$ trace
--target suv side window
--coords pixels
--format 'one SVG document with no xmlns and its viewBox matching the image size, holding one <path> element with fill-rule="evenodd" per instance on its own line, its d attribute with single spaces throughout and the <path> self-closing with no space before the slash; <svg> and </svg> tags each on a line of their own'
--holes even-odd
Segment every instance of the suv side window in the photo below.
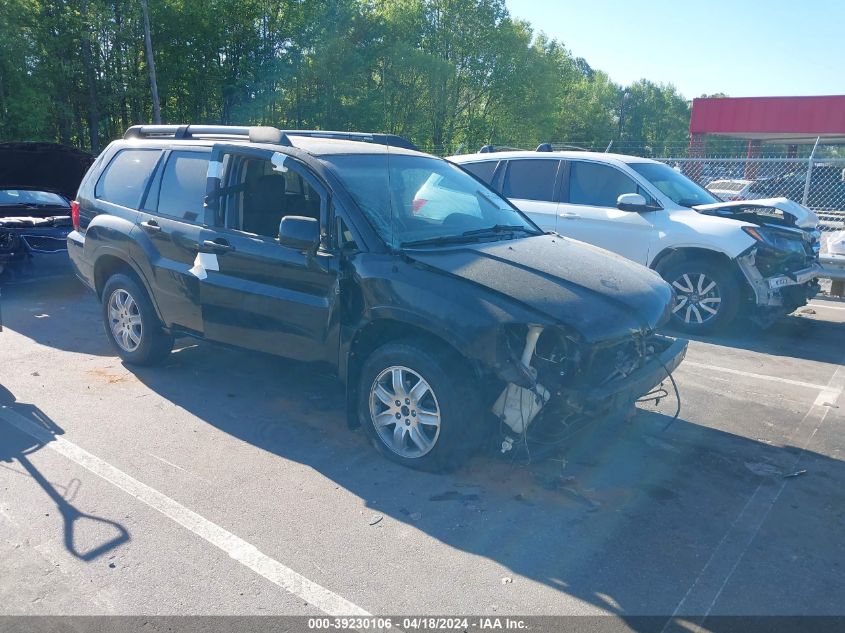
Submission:
<svg viewBox="0 0 845 633">
<path fill-rule="evenodd" d="M 235 167 L 234 178 L 229 181 L 229 187 L 240 192 L 228 198 L 225 226 L 236 230 L 271 238 L 277 238 L 281 219 L 289 215 L 311 217 L 321 221 L 322 196 L 303 176 L 295 161 L 289 158 L 284 162 L 284 171 L 280 171 L 268 160 L 249 158 L 240 161 Z"/>
<path fill-rule="evenodd" d="M 487 184 L 491 184 L 498 161 L 483 161 L 485 162 L 465 163 L 461 165 L 462 167 Z"/>
<path fill-rule="evenodd" d="M 163 170 L 159 195 L 157 213 L 188 222 L 195 222 L 202 219 L 208 164 L 209 153 L 185 151 L 172 151 Z"/>
<path fill-rule="evenodd" d="M 618 169 L 612 166 L 575 160 L 570 162 L 569 197 L 569 203 L 573 204 L 604 207 L 615 207 L 619 195 L 626 193 L 641 193 L 648 201 L 653 200 L 651 196 L 639 187 L 635 181 Z"/>
<path fill-rule="evenodd" d="M 503 195 L 508 198 L 554 202 L 555 198 L 555 184 L 560 161 L 545 159 L 529 159 L 525 160 L 510 160 L 503 188 Z"/>
<path fill-rule="evenodd" d="M 126 149 L 118 152 L 105 169 L 95 187 L 95 197 L 114 204 L 133 209 L 138 209 L 144 191 L 161 153 L 159 149 Z"/>
</svg>

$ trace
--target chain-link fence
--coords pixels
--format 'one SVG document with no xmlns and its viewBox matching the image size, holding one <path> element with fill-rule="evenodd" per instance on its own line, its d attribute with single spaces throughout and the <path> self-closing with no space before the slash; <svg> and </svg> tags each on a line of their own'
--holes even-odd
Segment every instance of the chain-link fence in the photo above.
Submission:
<svg viewBox="0 0 845 633">
<path fill-rule="evenodd" d="M 661 157 L 657 159 L 680 171 L 723 200 L 745 200 L 778 197 L 785 197 L 800 203 L 816 211 L 822 222 L 820 229 L 829 231 L 845 229 L 845 159 L 777 158 L 683 158 Z"/>
</svg>

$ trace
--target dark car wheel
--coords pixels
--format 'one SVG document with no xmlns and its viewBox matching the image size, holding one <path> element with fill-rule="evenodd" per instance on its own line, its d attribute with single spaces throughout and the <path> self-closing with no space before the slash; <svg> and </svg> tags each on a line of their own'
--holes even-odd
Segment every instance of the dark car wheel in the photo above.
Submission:
<svg viewBox="0 0 845 633">
<path fill-rule="evenodd" d="M 386 458 L 403 465 L 429 471 L 447 471 L 462 465 L 479 446 L 481 419 L 476 391 L 473 382 L 460 359 L 452 359 L 448 354 L 433 352 L 422 342 L 404 341 L 385 345 L 372 353 L 365 361 L 360 377 L 358 411 L 363 427 L 374 445 Z"/>
<path fill-rule="evenodd" d="M 140 365 L 154 364 L 164 359 L 171 351 L 173 344 L 173 338 L 163 330 L 148 296 L 135 280 L 125 274 L 116 274 L 107 281 L 102 294 L 103 317 L 106 334 L 120 357 L 128 363 Z"/>
<path fill-rule="evenodd" d="M 690 259 L 679 261 L 671 264 L 661 271 L 662 277 L 671 284 L 676 294 L 675 302 L 672 308 L 671 324 L 678 329 L 691 334 L 714 332 L 726 326 L 734 320 L 739 309 L 741 296 L 740 286 L 733 272 L 724 265 L 703 259 Z"/>
</svg>

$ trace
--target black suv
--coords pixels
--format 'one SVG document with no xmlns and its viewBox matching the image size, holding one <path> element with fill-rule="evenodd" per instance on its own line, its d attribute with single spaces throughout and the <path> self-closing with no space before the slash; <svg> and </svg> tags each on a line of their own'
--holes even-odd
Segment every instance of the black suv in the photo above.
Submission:
<svg viewBox="0 0 845 633">
<path fill-rule="evenodd" d="M 667 318 L 673 291 L 656 273 L 605 251 L 542 231 L 507 201 L 460 167 L 415 150 L 412 144 L 397 136 L 190 125 L 186 126 L 136 126 L 102 152 L 80 185 L 68 250 L 78 275 L 101 299 L 106 333 L 126 363 L 150 364 L 168 355 L 176 336 L 193 336 L 329 366 L 345 384 L 350 424 L 362 424 L 377 448 L 388 458 L 417 468 L 440 469 L 459 465 L 484 437 L 500 432 L 504 449 L 559 439 L 574 422 L 629 404 L 661 382 L 683 359 L 687 343 L 654 333 Z"/>
</svg>

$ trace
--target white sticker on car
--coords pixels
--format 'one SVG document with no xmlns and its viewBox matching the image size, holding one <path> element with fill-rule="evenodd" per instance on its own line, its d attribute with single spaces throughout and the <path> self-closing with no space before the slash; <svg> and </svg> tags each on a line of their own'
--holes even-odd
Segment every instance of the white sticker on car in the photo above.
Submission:
<svg viewBox="0 0 845 633">
<path fill-rule="evenodd" d="M 278 171 L 283 173 L 288 171 L 288 168 L 283 165 L 288 155 L 278 152 L 274 152 L 271 158 L 271 162 L 273 166 L 273 171 Z"/>
<path fill-rule="evenodd" d="M 213 253 L 208 253 L 198 252 L 194 261 L 193 267 L 189 269 L 189 272 L 201 280 L 207 279 L 207 270 L 219 271 L 217 255 Z"/>
<path fill-rule="evenodd" d="M 207 174 L 207 178 L 215 178 L 219 179 L 222 168 L 222 162 L 212 160 L 208 162 Z"/>
</svg>

